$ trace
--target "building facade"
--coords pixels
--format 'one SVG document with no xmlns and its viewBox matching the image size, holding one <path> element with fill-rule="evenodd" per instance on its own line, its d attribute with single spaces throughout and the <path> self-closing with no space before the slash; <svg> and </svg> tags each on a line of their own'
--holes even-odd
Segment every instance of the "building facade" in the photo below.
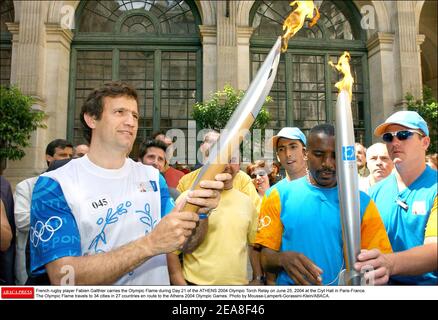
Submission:
<svg viewBox="0 0 438 320">
<path fill-rule="evenodd" d="M 35 98 L 35 109 L 45 110 L 47 129 L 39 129 L 32 136 L 31 147 L 27 149 L 25 158 L 19 161 L 9 161 L 5 174 L 12 184 L 25 178 L 39 174 L 46 169 L 44 154 L 47 143 L 56 138 L 66 138 L 75 143 L 83 142 L 79 118 L 80 108 L 89 91 L 111 80 L 123 80 L 132 84 L 139 92 L 141 120 L 139 124 L 138 141 L 150 136 L 152 131 L 178 128 L 187 133 L 192 106 L 195 102 L 208 99 L 211 94 L 229 84 L 238 89 L 246 89 L 278 36 L 282 34 L 282 23 L 291 10 L 290 1 L 223 1 L 163 0 L 23 1 L 1 0 L 1 72 L 0 83 L 17 85 L 23 92 Z M 373 142 L 372 129 L 395 111 L 405 107 L 404 96 L 408 92 L 419 98 L 424 84 L 432 88 L 435 98 L 437 94 L 437 1 L 333 1 L 314 1 L 322 16 L 312 29 L 306 25 L 289 43 L 288 51 L 282 55 L 276 79 L 270 95 L 274 99 L 268 106 L 272 119 L 269 127 L 275 131 L 284 126 L 297 126 L 306 131 L 316 124 L 324 122 L 333 122 L 337 91 L 334 85 L 341 77 L 328 65 L 328 61 L 335 62 L 344 51 L 350 51 L 353 76 L 355 80 L 352 105 L 356 138 L 367 146 Z"/>
</svg>

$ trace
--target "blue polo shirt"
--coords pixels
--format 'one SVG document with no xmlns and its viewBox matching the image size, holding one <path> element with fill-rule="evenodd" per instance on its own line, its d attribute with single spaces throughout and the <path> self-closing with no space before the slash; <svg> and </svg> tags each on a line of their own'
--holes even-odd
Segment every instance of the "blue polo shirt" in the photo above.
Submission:
<svg viewBox="0 0 438 320">
<path fill-rule="evenodd" d="M 392 174 L 371 188 L 369 192 L 371 197 L 375 201 L 383 220 L 394 252 L 404 251 L 424 244 L 426 226 L 429 220 L 430 215 L 437 193 L 437 171 L 427 166 L 424 172 L 410 185 L 404 190 L 399 192 L 395 174 Z M 392 283 L 427 285 L 437 285 L 438 272 L 432 272 L 417 276 L 395 276 L 391 278 Z"/>
<path fill-rule="evenodd" d="M 322 281 L 324 285 L 338 285 L 338 274 L 346 268 L 344 258 L 341 220 L 338 193 L 338 188 L 321 188 L 311 185 L 305 177 L 286 183 L 278 183 L 268 190 L 263 199 L 259 217 L 260 221 L 255 243 L 280 252 L 291 251 L 302 253 L 323 270 Z M 391 247 L 382 222 L 374 202 L 364 193 L 360 191 L 361 244 L 361 248 L 366 249 L 377 248 L 385 253 L 392 252 Z M 281 271 L 277 278 L 277 285 L 291 285 L 295 283 L 285 271 Z"/>
</svg>

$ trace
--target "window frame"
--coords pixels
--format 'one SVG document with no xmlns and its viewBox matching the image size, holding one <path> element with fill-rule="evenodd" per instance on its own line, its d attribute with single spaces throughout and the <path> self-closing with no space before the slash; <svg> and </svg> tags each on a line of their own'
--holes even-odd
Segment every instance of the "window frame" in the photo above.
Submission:
<svg viewBox="0 0 438 320">
<path fill-rule="evenodd" d="M 160 130 L 161 114 L 161 69 L 162 65 L 161 61 L 163 52 L 192 52 L 196 54 L 196 101 L 202 101 L 202 46 L 200 33 L 196 36 L 185 36 L 170 34 L 161 34 L 153 35 L 149 33 L 132 33 L 132 34 L 120 32 L 120 29 L 124 21 L 131 16 L 141 14 L 137 8 L 126 12 L 120 15 L 119 19 L 114 25 L 113 32 L 81 33 L 75 30 L 71 47 L 69 81 L 68 116 L 67 131 L 67 138 L 72 141 L 76 138 L 74 133 L 77 126 L 75 123 L 75 109 L 82 106 L 75 106 L 76 94 L 76 83 L 78 56 L 78 52 L 83 51 L 108 51 L 112 52 L 112 80 L 119 80 L 120 60 L 120 51 L 145 52 L 151 52 L 154 56 L 153 98 L 152 117 L 152 128 L 144 127 L 139 127 L 139 132 L 144 129 L 143 135 L 137 135 L 136 141 L 140 141 L 147 137 L 146 132 L 149 130 L 153 132 Z M 202 24 L 199 12 L 194 2 L 189 0 L 184 1 L 191 9 L 192 14 L 194 15 L 196 27 Z M 75 20 L 77 25 L 86 5 L 86 1 L 81 1 L 76 12 Z M 188 122 L 191 118 L 188 110 L 186 128 L 179 128 L 186 131 L 188 127 Z M 143 14 L 149 19 L 151 19 L 151 14 Z M 141 101 L 139 101 L 139 108 L 143 106 Z"/>
<path fill-rule="evenodd" d="M 12 34 L 8 31 L 0 31 L 0 50 L 3 51 L 8 51 L 9 53 L 9 72 L 8 79 L 1 79 L 1 81 L 6 80 L 8 80 L 7 86 L 10 86 L 12 68 L 12 42 L 13 38 Z M 8 1 L 4 3 L 9 3 L 9 7 L 7 11 L 2 12 L 2 19 L 1 23 L 11 22 L 12 23 L 14 22 L 15 14 L 15 9 L 14 4 L 12 0 L 6 0 Z M 12 13 L 9 15 L 12 17 L 12 21 L 7 20 L 5 21 L 3 17 L 3 15 L 10 14 L 8 13 Z"/>
<path fill-rule="evenodd" d="M 351 57 L 359 57 L 361 61 L 362 73 L 363 94 L 364 112 L 364 127 L 355 128 L 355 135 L 357 130 L 362 130 L 365 132 L 362 143 L 368 145 L 372 143 L 371 114 L 370 109 L 368 61 L 368 51 L 366 45 L 366 33 L 360 27 L 360 23 L 361 15 L 353 3 L 349 1 L 331 1 L 344 15 L 348 20 L 353 34 L 357 40 L 325 39 L 314 39 L 292 38 L 289 42 L 287 52 L 282 54 L 282 60 L 285 64 L 286 90 L 286 126 L 294 126 L 293 74 L 292 61 L 292 55 L 324 56 L 325 109 L 327 122 L 334 123 L 335 118 L 334 109 L 332 105 L 333 95 L 337 90 L 332 84 L 330 68 L 328 62 L 331 56 L 335 56 L 340 57 L 346 49 L 350 53 Z M 253 36 L 250 40 L 250 70 L 252 70 L 252 54 L 257 53 L 267 54 L 277 39 L 260 36 Z M 257 0 L 251 9 L 250 14 L 250 25 L 252 25 L 259 6 L 262 4 L 262 0 Z M 251 79 L 255 76 L 251 71 Z M 276 127 L 277 131 L 282 127 Z"/>
</svg>

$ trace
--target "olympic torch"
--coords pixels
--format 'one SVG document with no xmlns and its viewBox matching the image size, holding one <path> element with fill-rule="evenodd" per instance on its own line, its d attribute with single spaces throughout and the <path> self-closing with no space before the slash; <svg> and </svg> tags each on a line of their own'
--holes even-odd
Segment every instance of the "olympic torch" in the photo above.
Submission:
<svg viewBox="0 0 438 320">
<path fill-rule="evenodd" d="M 190 190 L 200 189 L 199 183 L 203 180 L 213 180 L 218 173 L 222 173 L 229 162 L 233 154 L 238 148 L 243 139 L 242 132 L 250 129 L 262 107 L 275 79 L 279 62 L 281 50 L 281 37 L 278 38 L 250 85 L 226 126 L 221 132 L 220 138 L 211 148 L 209 152 L 209 156 L 207 160 L 193 184 Z M 186 203 L 183 210 L 188 211 L 196 212 L 199 207 Z"/>
<path fill-rule="evenodd" d="M 358 183 L 358 172 L 355 151 L 355 143 L 352 114 L 351 103 L 353 79 L 351 75 L 349 62 L 350 56 L 346 51 L 340 58 L 336 66 L 330 60 L 329 64 L 344 74 L 344 79 L 334 85 L 340 90 L 336 105 L 336 124 L 335 128 L 336 150 L 336 165 L 337 179 L 344 247 L 344 256 L 346 269 L 341 271 L 339 278 L 339 285 L 361 285 L 360 273 L 356 272 L 353 267 L 361 248 L 360 229 L 360 199 Z"/>
<path fill-rule="evenodd" d="M 255 120 L 274 82 L 280 58 L 280 53 L 286 51 L 289 39 L 292 37 L 302 28 L 306 18 L 311 19 L 308 27 L 312 27 L 320 17 L 319 12 L 312 1 L 294 1 L 289 4 L 295 8 L 284 21 L 283 28 L 285 32 L 282 36 L 278 38 L 250 85 L 241 101 L 228 122 L 219 139 L 211 148 L 209 152 L 209 156 L 207 160 L 193 184 L 190 190 L 200 189 L 199 183 L 203 180 L 213 180 L 216 174 L 223 172 L 227 163 L 229 162 L 234 152 L 239 146 L 243 139 L 242 132 L 249 129 Z M 183 210 L 188 211 L 196 212 L 198 208 L 196 206 L 186 203 Z"/>
</svg>

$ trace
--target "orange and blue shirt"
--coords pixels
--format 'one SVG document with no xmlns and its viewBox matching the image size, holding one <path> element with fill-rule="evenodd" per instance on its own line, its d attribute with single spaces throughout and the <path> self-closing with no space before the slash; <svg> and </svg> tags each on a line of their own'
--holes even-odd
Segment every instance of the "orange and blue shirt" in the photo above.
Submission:
<svg viewBox="0 0 438 320">
<path fill-rule="evenodd" d="M 338 193 L 338 188 L 321 188 L 311 185 L 305 177 L 293 181 L 273 186 L 266 193 L 262 202 L 259 218 L 259 227 L 255 242 L 263 246 L 280 252 L 289 251 L 299 252 L 307 257 L 323 270 L 322 281 L 324 285 L 337 285 L 339 274 L 345 267 L 343 248 L 342 229 Z M 392 252 L 391 246 L 377 208 L 372 200 L 364 193 L 360 191 L 361 244 L 362 249 L 371 249 L 376 248 L 385 253 Z M 295 283 L 283 269 L 277 277 L 277 285 L 291 285 Z"/>
<path fill-rule="evenodd" d="M 424 244 L 425 237 L 437 237 L 436 211 L 437 201 L 437 171 L 427 166 L 425 170 L 416 180 L 403 190 L 399 192 L 397 181 L 394 173 L 381 181 L 370 189 L 370 196 L 375 202 L 380 212 L 390 240 L 394 252 L 404 251 Z M 438 272 L 432 272 L 417 276 L 392 276 L 390 283 L 401 284 L 436 285 L 438 280 Z"/>
</svg>

